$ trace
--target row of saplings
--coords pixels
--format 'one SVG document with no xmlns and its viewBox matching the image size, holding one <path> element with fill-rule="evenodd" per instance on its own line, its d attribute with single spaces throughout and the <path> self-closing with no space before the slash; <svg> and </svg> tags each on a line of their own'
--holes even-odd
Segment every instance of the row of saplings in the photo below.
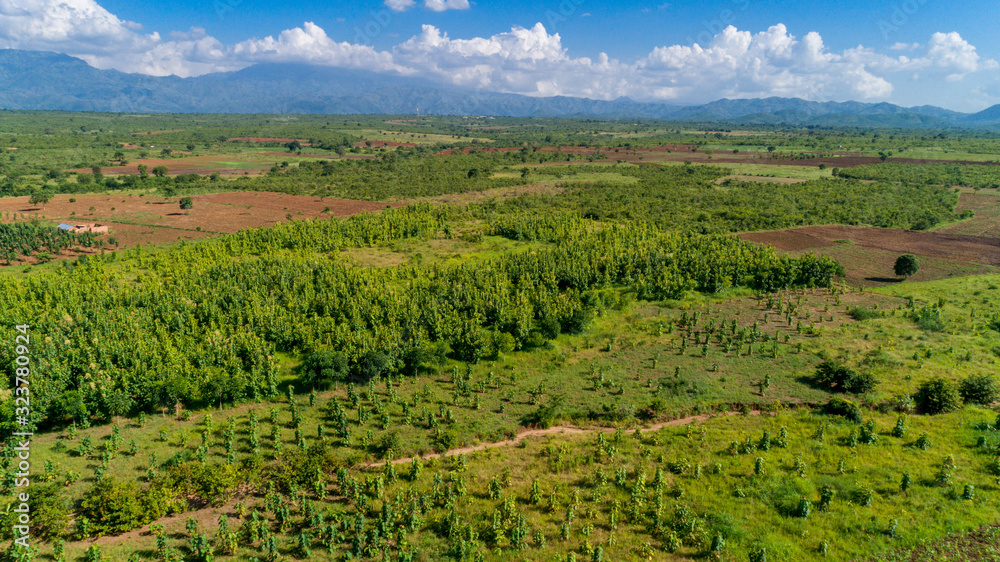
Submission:
<svg viewBox="0 0 1000 562">
<path fill-rule="evenodd" d="M 534 480 L 527 495 L 520 497 L 512 488 L 512 473 L 509 468 L 489 482 L 485 495 L 496 504 L 475 515 L 460 516 L 455 509 L 469 497 L 481 494 L 471 491 L 465 473 L 468 469 L 466 456 L 458 455 L 450 472 L 434 471 L 432 487 L 422 491 L 415 489 L 424 469 L 419 458 L 400 471 L 388 460 L 379 472 L 353 476 L 340 467 L 331 478 L 318 466 L 298 473 L 303 477 L 289 480 L 278 487 L 269 482 L 264 491 L 263 512 L 239 502 L 234 508 L 242 524 L 236 529 L 223 514 L 214 538 L 209 538 L 192 518 L 187 523 L 187 548 L 170 547 L 162 525 L 153 525 L 157 559 L 211 561 L 218 555 L 234 555 L 242 546 L 260 552 L 263 560 L 278 560 L 285 553 L 297 558 L 310 558 L 313 548 L 321 547 L 332 554 L 339 551 L 359 559 L 414 560 L 420 556 L 409 536 L 426 528 L 448 542 L 446 556 L 460 562 L 483 559 L 484 549 L 497 548 L 523 551 L 531 547 L 545 549 L 546 534 L 528 524 L 520 505 L 524 504 L 557 514 L 557 536 L 560 543 L 579 535 L 581 562 L 605 560 L 604 545 L 590 543 L 597 512 L 581 497 L 580 489 L 573 489 L 569 500 L 555 488 L 548 494 Z M 630 500 L 608 500 L 607 525 L 614 532 L 622 523 L 646 528 L 671 553 L 684 546 L 707 549 L 707 556 L 718 559 L 727 543 L 722 533 L 709 531 L 707 521 L 681 502 L 668 509 L 667 497 L 683 498 L 667 486 L 666 472 L 702 478 L 702 465 L 693 469 L 686 458 L 659 466 L 647 486 L 647 471 L 639 465 L 632 475 L 623 465 L 612 471 L 599 467 L 586 479 L 592 482 L 595 500 L 613 489 L 629 494 Z M 789 446 L 784 428 L 775 440 L 767 430 L 759 441 L 731 444 L 733 456 Z M 596 459 L 611 461 L 626 434 L 620 430 L 608 441 L 598 433 Z M 852 447 L 878 440 L 873 421 L 852 432 L 846 444 Z M 334 489 L 353 507 L 353 513 L 319 508 L 316 502 L 326 500 Z M 951 486 L 956 460 L 949 454 L 933 478 L 939 486 Z M 829 485 L 821 487 L 815 508 L 826 511 L 838 491 Z M 804 497 L 788 515 L 807 519 L 815 504 Z M 862 486 L 853 499 L 859 505 L 870 506 L 874 495 L 870 487 Z M 757 457 L 748 486 L 768 473 L 764 458 Z M 640 557 L 652 559 L 657 551 L 649 541 L 637 546 Z M 87 560 L 96 562 L 104 558 L 99 547 L 93 545 L 87 552 Z M 891 434 L 900 439 L 906 434 L 905 417 L 901 417 Z M 905 473 L 898 487 L 905 494 L 915 481 Z M 959 496 L 966 501 L 974 499 L 975 489 L 967 484 Z M 393 494 L 388 487 L 401 481 L 409 482 L 409 488 Z M 759 549 L 750 552 L 750 560 L 766 560 L 766 551 Z M 883 531 L 892 538 L 898 535 L 896 519 Z M 722 474 L 721 464 L 717 463 L 707 469 L 708 474 Z M 915 446 L 928 449 L 927 435 L 921 435 Z M 825 555 L 830 545 L 822 541 L 818 550 Z M 796 470 L 803 474 L 806 466 L 796 459 Z M 734 492 L 737 498 L 747 497 L 739 486 Z M 814 438 L 823 441 L 826 425 Z M 1000 476 L 1000 461 L 990 469 Z M 331 479 L 337 483 L 332 490 L 327 487 Z M 61 559 L 61 542 L 55 557 Z M 577 560 L 575 551 L 566 559 Z M 279 543 L 279 535 L 290 537 Z M 838 470 L 845 473 L 843 460 Z M 634 435 L 641 442 L 641 432 Z"/>
</svg>

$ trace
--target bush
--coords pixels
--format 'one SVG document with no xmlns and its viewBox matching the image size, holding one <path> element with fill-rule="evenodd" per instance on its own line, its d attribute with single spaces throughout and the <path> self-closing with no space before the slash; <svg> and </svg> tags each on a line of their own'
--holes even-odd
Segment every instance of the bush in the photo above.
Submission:
<svg viewBox="0 0 1000 562">
<path fill-rule="evenodd" d="M 939 378 L 934 378 L 921 384 L 914 396 L 915 401 L 919 410 L 924 413 L 931 414 L 947 413 L 961 408 L 963 404 L 962 398 L 955 383 Z"/>
<path fill-rule="evenodd" d="M 375 442 L 370 445 L 370 451 L 380 458 L 386 458 L 391 454 L 399 452 L 401 449 L 399 436 L 397 432 L 392 431 L 382 435 Z"/>
<path fill-rule="evenodd" d="M 217 464 L 211 465 L 198 462 L 183 462 L 169 467 L 164 478 L 166 485 L 180 494 L 197 498 L 207 504 L 216 506 L 224 504 L 235 490 L 238 483 L 236 470 L 233 465 L 225 464 Z"/>
<path fill-rule="evenodd" d="M 988 374 L 972 375 L 962 380 L 959 385 L 959 391 L 964 401 L 967 403 L 977 404 L 987 406 L 1000 399 L 1000 390 L 993 376 Z"/>
<path fill-rule="evenodd" d="M 865 373 L 859 373 L 847 367 L 828 360 L 820 364 L 817 368 L 815 379 L 819 385 L 840 391 L 858 394 L 873 391 L 877 385 L 877 381 L 873 375 Z"/>
<path fill-rule="evenodd" d="M 342 353 L 329 350 L 321 350 L 308 355 L 302 366 L 302 378 L 307 385 L 321 388 L 325 388 L 335 382 L 342 382 L 346 380 L 348 371 L 348 364 L 346 356 Z"/>
<path fill-rule="evenodd" d="M 840 415 L 853 422 L 857 423 L 861 423 L 862 419 L 862 415 L 860 407 L 855 402 L 839 397 L 833 397 L 827 404 L 825 408 L 826 413 L 832 415 Z"/>
<path fill-rule="evenodd" d="M 926 331 L 942 331 L 944 328 L 944 324 L 939 307 L 931 306 L 924 306 L 909 313 L 908 317 L 912 320 L 922 329 Z"/>
<path fill-rule="evenodd" d="M 885 315 L 880 311 L 872 309 L 860 307 L 851 307 L 848 311 L 848 315 L 855 320 L 858 321 L 866 320 L 876 318 L 880 318 Z"/>
<path fill-rule="evenodd" d="M 140 491 L 137 484 L 133 481 L 118 483 L 112 478 L 106 477 L 97 481 L 81 502 L 78 515 L 89 518 L 91 532 L 99 536 L 106 534 L 118 534 L 134 529 L 180 510 L 178 503 L 173 499 L 175 494 L 166 488 L 152 488 L 146 491 Z"/>
</svg>

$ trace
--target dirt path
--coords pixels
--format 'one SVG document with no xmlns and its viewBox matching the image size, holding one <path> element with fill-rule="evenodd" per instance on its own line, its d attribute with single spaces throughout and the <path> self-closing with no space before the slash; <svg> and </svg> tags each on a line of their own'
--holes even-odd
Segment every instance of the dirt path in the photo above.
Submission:
<svg viewBox="0 0 1000 562">
<path fill-rule="evenodd" d="M 179 532 L 190 518 L 194 518 L 203 530 L 210 531 L 218 527 L 218 517 L 224 513 L 231 513 L 238 502 L 246 499 L 252 495 L 251 489 L 244 489 L 234 498 L 223 505 L 187 511 L 163 518 L 155 522 L 163 525 L 168 535 Z M 614 433 L 618 428 L 601 427 L 585 428 L 570 426 L 556 426 L 552 428 L 523 431 L 514 438 L 506 441 L 485 443 L 450 450 L 442 454 L 436 453 L 418 457 L 424 460 L 435 458 L 449 457 L 488 449 L 515 445 L 528 438 L 560 434 Z M 78 541 L 69 544 L 86 545 L 113 546 L 135 541 L 150 534 L 150 524 L 122 534 Z M 638 430 L 647 431 L 654 431 L 668 427 L 676 427 L 720 417 L 738 416 L 740 412 L 726 412 L 719 414 L 707 414 L 676 419 L 644 427 L 625 430 L 630 436 Z M 392 460 L 393 464 L 411 463 L 415 456 Z M 384 463 L 372 462 L 360 466 L 371 468 L 384 466 Z M 749 415 L 759 416 L 762 412 L 754 410 Z M 234 518 L 230 520 L 238 524 L 239 519 Z"/>
<path fill-rule="evenodd" d="M 572 426 L 556 426 L 546 429 L 528 430 L 520 433 L 512 439 L 499 442 L 479 443 L 481 444 L 449 450 L 444 453 L 435 453 L 422 456 L 393 459 L 392 464 L 401 464 L 410 463 L 415 457 L 424 460 L 454 456 L 488 449 L 515 445 L 527 438 L 559 434 L 614 433 L 618 428 L 599 427 L 593 428 L 583 428 Z M 674 427 L 696 422 L 704 421 L 718 417 L 726 417 L 739 415 L 739 412 L 726 412 L 726 413 L 711 415 L 707 414 L 676 419 L 646 427 L 624 430 L 628 434 L 634 434 L 637 430 L 648 431 L 654 431 L 668 427 Z M 361 465 L 367 467 L 373 467 L 384 466 L 384 462 L 371 462 Z M 761 411 L 753 410 L 750 415 L 761 415 Z"/>
</svg>

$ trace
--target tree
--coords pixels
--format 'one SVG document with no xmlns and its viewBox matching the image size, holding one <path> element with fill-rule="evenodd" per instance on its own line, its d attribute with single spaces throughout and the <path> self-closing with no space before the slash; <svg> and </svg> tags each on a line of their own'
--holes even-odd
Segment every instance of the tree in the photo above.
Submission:
<svg viewBox="0 0 1000 562">
<path fill-rule="evenodd" d="M 905 254 L 898 257 L 894 266 L 894 271 L 897 276 L 908 277 L 913 275 L 918 271 L 920 266 L 918 258 L 912 254 Z"/>
<path fill-rule="evenodd" d="M 43 208 L 45 204 L 49 202 L 51 198 L 51 193 L 44 191 L 36 191 L 30 196 L 29 203 L 31 205 L 41 204 Z"/>
<path fill-rule="evenodd" d="M 184 210 L 188 210 L 193 208 L 193 200 L 189 197 L 182 197 L 179 202 L 180 209 Z"/>
<path fill-rule="evenodd" d="M 159 177 L 163 177 L 167 175 L 168 170 L 166 166 L 161 165 L 153 168 L 152 172 L 155 176 Z"/>
<path fill-rule="evenodd" d="M 293 140 L 285 145 L 289 152 L 295 152 L 301 150 L 301 143 L 297 140 Z"/>
<path fill-rule="evenodd" d="M 303 381 L 310 386 L 322 388 L 327 388 L 332 382 L 342 382 L 346 380 L 348 371 L 348 364 L 347 357 L 342 353 L 329 350 L 322 350 L 313 353 L 306 357 L 302 367 L 302 373 Z"/>
<path fill-rule="evenodd" d="M 982 374 L 980 375 L 972 375 L 962 380 L 959 384 L 959 391 L 966 403 L 973 403 L 988 406 L 1000 398 L 1000 388 L 991 374 Z"/>
<path fill-rule="evenodd" d="M 962 398 L 955 383 L 941 378 L 934 378 L 921 384 L 914 396 L 914 400 L 919 410 L 928 414 L 947 413 L 961 408 L 963 404 Z"/>
</svg>

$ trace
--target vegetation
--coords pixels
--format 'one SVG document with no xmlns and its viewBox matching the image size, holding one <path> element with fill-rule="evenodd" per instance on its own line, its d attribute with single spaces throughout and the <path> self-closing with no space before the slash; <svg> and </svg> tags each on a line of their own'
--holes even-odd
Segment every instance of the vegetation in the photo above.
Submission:
<svg viewBox="0 0 1000 562">
<path fill-rule="evenodd" d="M 24 421 L 12 399 L 1 402 L 0 430 L 32 430 L 32 534 L 38 558 L 83 559 L 547 560 L 901 558 L 918 552 L 974 552 L 966 543 L 995 535 L 1000 466 L 995 368 L 1000 352 L 998 274 L 962 277 L 925 258 L 920 283 L 890 283 L 880 278 L 846 282 L 842 266 L 826 255 L 762 247 L 732 233 L 833 223 L 925 230 L 960 219 L 957 193 L 923 168 L 907 179 L 892 177 L 893 155 L 961 150 L 962 158 L 990 159 L 998 147 L 990 134 L 761 128 L 695 132 L 664 122 L 348 116 L 109 116 L 11 113 L 0 124 L 0 146 L 18 147 L 0 157 L 0 191 L 10 195 L 134 191 L 182 207 L 207 191 L 272 191 L 383 201 L 396 208 L 340 219 L 305 220 L 289 205 L 285 222 L 192 242 L 93 253 L 62 266 L 33 264 L 101 244 L 90 234 L 71 234 L 11 212 L 0 226 L 0 246 L 25 267 L 0 268 L 0 333 L 11 343 L 28 322 L 26 349 L 0 346 L 0 361 L 12 396 L 24 353 L 31 357 L 30 413 Z M 753 156 L 740 173 L 770 174 L 802 159 L 840 158 L 838 146 L 887 160 L 875 170 L 841 167 L 835 176 L 812 165 L 806 181 L 777 185 L 711 164 L 727 155 Z M 12 540 L 19 460 L 11 439 L 0 451 L 1 488 L 9 504 L 0 536 Z M 249 173 L 184 173 L 202 156 L 230 160 Z M 154 155 L 171 159 L 169 168 L 115 174 L 113 168 Z M 896 252 L 844 246 L 888 271 Z"/>
<path fill-rule="evenodd" d="M 912 254 L 902 254 L 896 261 L 894 265 L 894 271 L 896 275 L 903 277 L 910 277 L 919 271 L 920 264 L 918 258 Z"/>
</svg>

